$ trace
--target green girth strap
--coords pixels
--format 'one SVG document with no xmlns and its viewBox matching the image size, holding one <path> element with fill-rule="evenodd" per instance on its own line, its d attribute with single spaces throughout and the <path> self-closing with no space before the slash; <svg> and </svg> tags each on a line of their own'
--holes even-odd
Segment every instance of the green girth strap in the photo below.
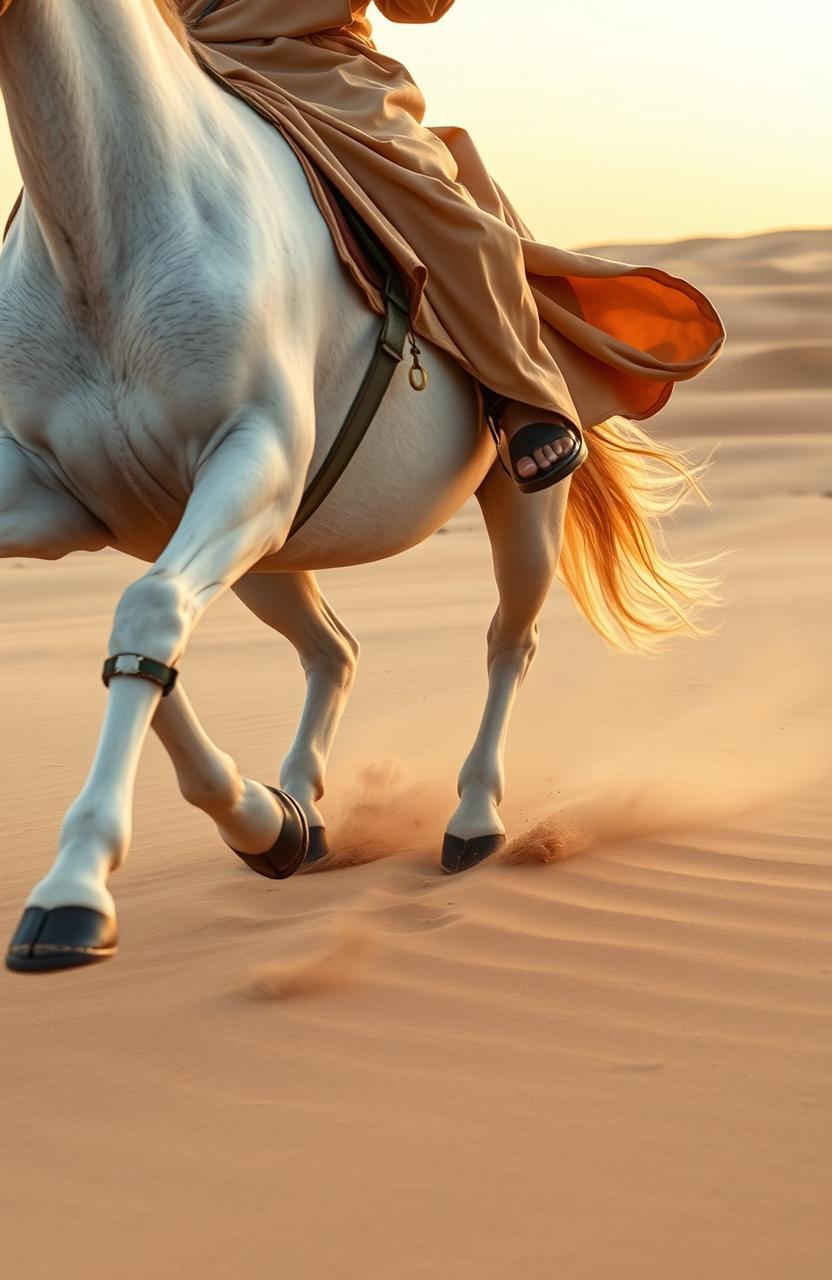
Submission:
<svg viewBox="0 0 832 1280">
<path fill-rule="evenodd" d="M 342 475 L 365 435 L 383 399 L 397 366 L 403 359 L 405 345 L 410 329 L 409 299 L 397 269 L 384 249 L 350 205 L 336 192 L 336 198 L 351 229 L 362 250 L 384 280 L 385 316 L 370 366 L 355 397 L 342 426 L 313 480 L 308 484 L 287 538 L 291 538 L 314 513 Z"/>
</svg>

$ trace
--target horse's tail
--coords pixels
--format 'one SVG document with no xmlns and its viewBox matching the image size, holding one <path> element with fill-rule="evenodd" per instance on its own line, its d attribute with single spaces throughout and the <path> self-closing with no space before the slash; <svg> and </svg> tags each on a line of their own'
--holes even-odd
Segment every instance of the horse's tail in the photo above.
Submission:
<svg viewBox="0 0 832 1280">
<path fill-rule="evenodd" d="M 711 506 L 698 481 L 710 462 L 695 464 L 681 451 L 654 440 L 627 418 L 615 416 L 588 430 L 589 458 L 572 477 L 558 576 L 563 580 L 580 612 L 613 647 L 633 651 L 652 651 L 666 638 L 682 631 L 697 635 L 706 634 L 695 618 L 702 606 L 716 602 L 717 579 L 700 571 L 717 559 L 677 561 L 670 557 L 660 542 L 659 522 L 692 493 Z"/>
</svg>

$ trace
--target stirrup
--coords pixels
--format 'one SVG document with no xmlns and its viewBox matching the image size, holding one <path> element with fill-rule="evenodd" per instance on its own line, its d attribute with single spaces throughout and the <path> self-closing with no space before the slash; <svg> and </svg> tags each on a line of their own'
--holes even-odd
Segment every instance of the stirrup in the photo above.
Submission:
<svg viewBox="0 0 832 1280">
<path fill-rule="evenodd" d="M 163 696 L 167 696 L 174 688 L 178 675 L 177 669 L 141 655 L 133 653 L 123 653 L 112 656 L 105 661 L 102 672 L 103 683 L 108 687 L 112 678 L 119 676 L 133 676 L 149 680 L 161 686 Z"/>
</svg>

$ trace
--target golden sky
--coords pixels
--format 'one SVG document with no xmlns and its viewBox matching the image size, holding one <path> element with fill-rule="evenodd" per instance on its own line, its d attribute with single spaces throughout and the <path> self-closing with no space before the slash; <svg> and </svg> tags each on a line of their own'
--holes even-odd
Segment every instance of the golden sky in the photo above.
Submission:
<svg viewBox="0 0 832 1280">
<path fill-rule="evenodd" d="M 428 99 L 427 123 L 464 125 L 535 235 L 566 247 L 627 241 L 645 242 L 701 235 L 739 235 L 786 226 L 832 225 L 832 6 L 828 0 L 699 0 L 694 5 L 667 0 L 510 0 L 459 0 L 446 18 L 433 27 L 409 28 L 377 21 L 375 42 L 408 65 Z"/>
<path fill-rule="evenodd" d="M 700 235 L 740 235 L 787 226 L 826 226 L 832 222 L 832 6 L 825 0 L 700 0 L 688 6 L 667 0 L 581 0 L 569 5 L 550 0 L 458 0 L 453 10 L 435 27 L 404 27 L 376 20 L 377 44 L 409 65 L 428 101 L 427 123 L 462 125 L 472 134 L 489 167 L 538 237 L 565 247 L 675 239 Z M 10 206 L 18 184 L 8 133 L 0 130 L 0 194 Z"/>
</svg>

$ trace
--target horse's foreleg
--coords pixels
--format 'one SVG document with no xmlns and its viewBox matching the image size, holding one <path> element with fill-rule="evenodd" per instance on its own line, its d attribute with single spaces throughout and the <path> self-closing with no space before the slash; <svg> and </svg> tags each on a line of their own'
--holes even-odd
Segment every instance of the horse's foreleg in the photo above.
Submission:
<svg viewBox="0 0 832 1280">
<path fill-rule="evenodd" d="M 557 570 L 569 482 L 565 481 L 536 495 L 522 494 L 496 466 L 489 473 L 477 493 L 489 537 L 500 601 L 488 632 L 488 692 L 484 712 L 473 747 L 462 768 L 458 782 L 459 804 L 449 822 L 441 862 L 448 872 L 466 870 L 503 846 L 506 830 L 497 810 L 504 793 L 504 753 L 511 709 L 538 647 L 538 618 Z"/>
<path fill-rule="evenodd" d="M 171 694 L 158 703 L 152 726 L 171 758 L 183 797 L 191 804 L 205 812 L 215 823 L 222 839 L 233 849 L 252 854 L 259 854 L 273 846 L 282 828 L 282 818 L 274 797 L 265 786 L 241 775 L 233 758 L 220 750 L 205 733 L 179 681 Z"/>
<path fill-rule="evenodd" d="M 311 840 L 308 862 L 318 861 L 327 851 L 324 822 L 317 805 L 324 793 L 326 767 L 333 741 L 355 679 L 359 649 L 358 642 L 329 606 L 311 572 L 275 574 L 248 574 L 235 585 L 234 591 L 255 615 L 287 638 L 297 651 L 306 676 L 307 692 L 301 719 L 293 743 L 280 768 L 280 784 L 301 803 L 310 826 Z"/>
<path fill-rule="evenodd" d="M 253 414 L 228 431 L 199 464 L 190 500 L 172 541 L 146 575 L 127 588 L 116 610 L 109 653 L 141 655 L 172 668 L 180 661 L 194 627 L 210 603 L 264 556 L 274 553 L 283 542 L 297 504 L 306 459 L 291 454 L 274 423 Z M 124 861 L 130 836 L 133 787 L 142 745 L 162 696 L 159 685 L 133 675 L 113 677 L 101 739 L 89 778 L 62 824 L 59 855 L 50 873 L 35 887 L 28 904 L 48 910 L 65 905 L 88 907 L 111 916 L 114 908 L 106 884 L 108 874 Z"/>
</svg>

